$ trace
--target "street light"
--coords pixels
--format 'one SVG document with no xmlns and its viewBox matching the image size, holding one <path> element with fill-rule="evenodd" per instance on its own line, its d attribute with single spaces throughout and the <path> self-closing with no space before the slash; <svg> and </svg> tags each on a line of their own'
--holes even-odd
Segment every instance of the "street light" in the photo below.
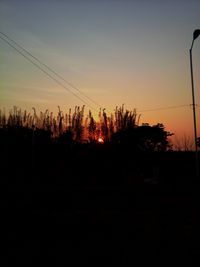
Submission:
<svg viewBox="0 0 200 267">
<path fill-rule="evenodd" d="M 196 29 L 193 33 L 193 39 L 192 44 L 190 50 L 190 59 L 191 77 L 192 95 L 193 116 L 194 124 L 194 128 L 195 146 L 195 158 L 196 172 L 196 176 L 199 177 L 199 170 L 198 153 L 197 134 L 196 119 L 196 112 L 195 108 L 196 108 L 195 102 L 194 85 L 193 72 L 192 55 L 192 50 L 195 39 L 197 39 L 200 34 L 200 29 Z"/>
</svg>

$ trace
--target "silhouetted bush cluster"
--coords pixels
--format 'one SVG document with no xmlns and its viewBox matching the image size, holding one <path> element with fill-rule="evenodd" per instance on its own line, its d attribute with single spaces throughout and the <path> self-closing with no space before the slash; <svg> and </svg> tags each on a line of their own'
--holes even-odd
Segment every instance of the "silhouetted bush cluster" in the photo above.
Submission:
<svg viewBox="0 0 200 267">
<path fill-rule="evenodd" d="M 91 110 L 85 119 L 84 116 L 84 107 L 75 107 L 74 112 L 70 109 L 68 113 L 64 114 L 58 105 L 58 112 L 56 116 L 47 110 L 38 114 L 34 107 L 32 114 L 15 107 L 9 112 L 8 116 L 6 116 L 5 112 L 0 111 L 0 130 L 1 140 L 8 139 L 12 139 L 13 142 L 19 143 L 30 144 L 34 142 L 34 144 L 41 145 L 49 144 L 51 141 L 66 145 L 88 143 L 98 143 L 96 142 L 119 144 L 143 151 L 165 151 L 171 148 L 168 138 L 172 134 L 166 131 L 162 123 L 152 126 L 148 124 L 139 125 L 139 117 L 136 113 L 136 110 L 131 111 L 125 110 L 123 104 L 120 108 L 116 107 L 113 114 L 109 116 L 106 113 L 105 109 L 99 111 L 98 121 L 93 117 Z"/>
</svg>

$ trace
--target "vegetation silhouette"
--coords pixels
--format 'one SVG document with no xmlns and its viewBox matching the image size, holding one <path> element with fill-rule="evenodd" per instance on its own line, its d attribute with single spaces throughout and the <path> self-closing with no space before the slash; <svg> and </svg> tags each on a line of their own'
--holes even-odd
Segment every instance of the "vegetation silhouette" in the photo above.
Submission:
<svg viewBox="0 0 200 267">
<path fill-rule="evenodd" d="M 158 261 L 158 254 L 166 260 L 161 266 L 168 266 L 176 256 L 187 262 L 186 256 L 192 251 L 192 236 L 193 230 L 196 225 L 193 212 L 194 206 L 193 199 L 198 203 L 199 193 L 199 184 L 194 184 L 192 178 L 196 174 L 193 165 L 193 152 L 181 152 L 173 151 L 169 139 L 172 134 L 165 130 L 163 125 L 159 124 L 151 126 L 147 124 L 140 125 L 136 110 L 130 111 L 125 110 L 124 106 L 116 107 L 114 114 L 107 116 L 105 109 L 99 111 L 98 122 L 93 116 L 91 112 L 84 118 L 84 106 L 73 109 L 65 115 L 58 106 L 58 114 L 55 116 L 47 110 L 38 114 L 34 108 L 32 115 L 15 107 L 6 116 L 5 112 L 0 111 L 0 138 L 1 184 L 8 187 L 8 192 L 5 196 L 6 209 L 9 215 L 8 222 L 9 259 L 12 259 L 14 264 L 40 263 L 71 264 L 87 264 L 96 262 L 109 265 L 121 264 L 121 266 L 133 265 L 137 260 L 141 263 L 145 257 L 149 263 Z M 100 138 L 104 141 L 99 142 Z"/>
<path fill-rule="evenodd" d="M 33 115 L 15 107 L 9 113 L 8 117 L 0 110 L 0 129 L 2 133 L 5 131 L 12 135 L 12 140 L 17 139 L 17 142 L 24 140 L 30 139 L 39 145 L 51 142 L 57 142 L 65 144 L 75 143 L 79 144 L 87 142 L 90 143 L 97 143 L 100 137 L 102 138 L 102 142 L 107 143 L 127 144 L 138 149 L 146 151 L 165 151 L 171 147 L 167 138 L 173 134 L 165 131 L 163 124 L 159 124 L 152 126 L 147 124 L 140 126 L 136 123 L 137 114 L 135 109 L 131 112 L 127 110 L 125 111 L 123 106 L 119 108 L 116 107 L 114 115 L 107 116 L 105 109 L 99 111 L 99 121 L 96 122 L 90 110 L 88 116 L 84 120 L 84 106 L 81 108 L 76 106 L 73 114 L 70 108 L 68 115 L 63 113 L 58 105 L 58 114 L 55 116 L 47 110 L 44 112 L 40 112 L 39 117 L 37 114 L 35 108 L 33 108 Z"/>
</svg>

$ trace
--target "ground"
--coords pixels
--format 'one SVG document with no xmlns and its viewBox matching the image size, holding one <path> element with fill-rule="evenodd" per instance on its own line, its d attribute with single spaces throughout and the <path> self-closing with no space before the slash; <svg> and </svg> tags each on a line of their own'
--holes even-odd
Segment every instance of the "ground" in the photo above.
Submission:
<svg viewBox="0 0 200 267">
<path fill-rule="evenodd" d="M 146 266 L 169 266 L 173 263 L 178 266 L 185 262 L 188 266 L 196 266 L 195 261 L 198 257 L 199 246 L 198 242 L 199 208 L 199 181 L 195 179 L 193 168 L 193 154 L 176 154 L 172 152 L 157 154 L 126 154 L 120 149 L 110 150 L 99 147 L 94 149 L 78 150 L 65 156 L 61 153 L 47 156 L 42 162 L 40 157 L 35 158 L 34 163 L 30 160 L 30 166 L 22 166 L 17 163 L 17 156 L 11 165 L 3 165 L 2 185 L 3 191 L 3 210 L 9 215 L 5 217 L 8 234 L 8 262 L 16 265 L 31 264 L 35 265 L 39 262 L 45 264 L 61 265 L 99 263 L 103 266 L 113 266 L 117 265 L 126 266 L 140 266 L 145 260 Z M 23 163 L 22 157 L 19 161 Z M 189 175 L 189 170 L 193 175 Z"/>
</svg>

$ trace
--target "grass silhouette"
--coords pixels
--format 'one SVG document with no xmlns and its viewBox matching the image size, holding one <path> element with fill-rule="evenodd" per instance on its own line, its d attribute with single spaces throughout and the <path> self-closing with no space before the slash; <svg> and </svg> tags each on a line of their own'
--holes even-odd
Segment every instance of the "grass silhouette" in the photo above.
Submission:
<svg viewBox="0 0 200 267">
<path fill-rule="evenodd" d="M 84 118 L 84 108 L 77 107 L 65 114 L 58 107 L 58 114 L 55 116 L 47 110 L 38 114 L 34 108 L 32 115 L 14 107 L 7 117 L 4 112 L 0 112 L 1 184 L 8 187 L 2 203 L 7 203 L 5 207 L 9 214 L 7 223 L 9 248 L 9 262 L 20 265 L 24 264 L 51 263 L 59 265 L 98 263 L 109 266 L 115 265 L 128 266 L 138 262 L 139 267 L 145 259 L 147 264 L 168 266 L 172 260 L 177 263 L 183 261 L 187 263 L 197 256 L 192 242 L 194 229 L 198 227 L 197 210 L 199 184 L 194 182 L 195 170 L 193 165 L 194 153 L 173 151 L 167 138 L 172 134 L 167 132 L 162 124 L 151 126 L 146 124 L 139 126 L 138 118 L 135 111 L 126 111 L 123 106 L 115 109 L 115 113 L 108 117 L 104 109 L 99 111 L 99 121 L 95 120 L 91 112 Z M 101 134 L 104 141 L 103 145 L 98 143 L 98 138 Z"/>
</svg>

